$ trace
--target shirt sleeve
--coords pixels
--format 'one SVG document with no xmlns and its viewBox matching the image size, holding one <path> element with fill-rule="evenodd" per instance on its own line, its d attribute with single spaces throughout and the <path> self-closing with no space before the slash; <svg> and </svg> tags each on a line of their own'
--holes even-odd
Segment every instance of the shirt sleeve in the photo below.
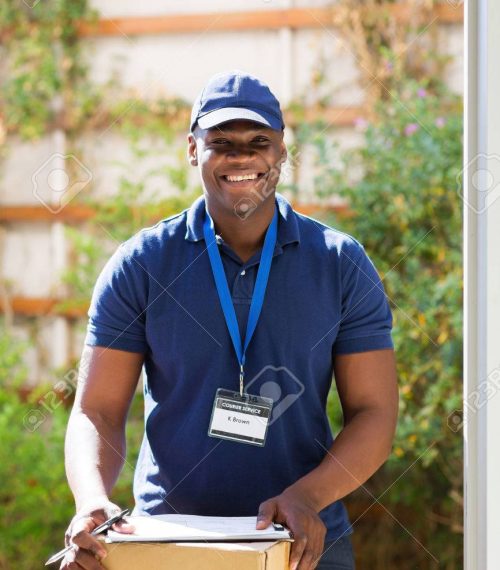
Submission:
<svg viewBox="0 0 500 570">
<path fill-rule="evenodd" d="M 130 249 L 125 241 L 115 252 L 106 264 L 96 281 L 88 314 L 89 318 L 85 340 L 85 344 L 93 346 L 100 346 L 133 352 L 147 352 L 148 348 L 145 331 L 145 312 L 147 305 L 147 289 L 148 285 L 147 272 L 140 260 Z"/>
<path fill-rule="evenodd" d="M 342 281 L 342 303 L 339 330 L 333 348 L 333 354 L 344 354 L 393 348 L 393 343 L 391 334 L 392 326 L 392 316 L 388 301 L 380 278 L 373 264 L 367 255 L 362 245 L 354 240 L 355 247 L 342 248 L 341 257 L 341 264 L 343 268 Z"/>
</svg>

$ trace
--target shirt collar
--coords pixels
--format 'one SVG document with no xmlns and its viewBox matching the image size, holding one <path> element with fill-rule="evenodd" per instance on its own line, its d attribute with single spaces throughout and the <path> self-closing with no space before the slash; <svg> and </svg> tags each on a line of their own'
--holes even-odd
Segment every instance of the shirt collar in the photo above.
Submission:
<svg viewBox="0 0 500 570">
<path fill-rule="evenodd" d="M 279 217 L 277 243 L 281 246 L 296 242 L 300 243 L 300 234 L 296 215 L 291 205 L 282 194 L 276 192 L 275 197 L 278 207 Z M 187 211 L 186 232 L 185 239 L 194 242 L 199 241 L 204 239 L 203 227 L 205 212 L 205 197 L 203 195 L 196 199 Z"/>
</svg>

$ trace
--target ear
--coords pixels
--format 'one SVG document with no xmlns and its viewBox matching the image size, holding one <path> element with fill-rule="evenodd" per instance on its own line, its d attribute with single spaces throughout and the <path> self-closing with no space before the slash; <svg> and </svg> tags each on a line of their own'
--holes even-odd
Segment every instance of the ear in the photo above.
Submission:
<svg viewBox="0 0 500 570">
<path fill-rule="evenodd" d="M 196 140 L 193 134 L 189 133 L 187 137 L 188 142 L 187 151 L 187 156 L 189 163 L 193 166 L 198 166 L 197 151 Z"/>
</svg>

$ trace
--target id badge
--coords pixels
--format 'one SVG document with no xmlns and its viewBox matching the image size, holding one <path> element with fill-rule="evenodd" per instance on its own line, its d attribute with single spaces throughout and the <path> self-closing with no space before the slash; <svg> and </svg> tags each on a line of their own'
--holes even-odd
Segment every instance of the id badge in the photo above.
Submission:
<svg viewBox="0 0 500 570">
<path fill-rule="evenodd" d="M 247 394 L 219 388 L 216 392 L 208 433 L 209 436 L 260 446 L 264 446 L 266 438 L 273 402 L 271 398 Z"/>
</svg>

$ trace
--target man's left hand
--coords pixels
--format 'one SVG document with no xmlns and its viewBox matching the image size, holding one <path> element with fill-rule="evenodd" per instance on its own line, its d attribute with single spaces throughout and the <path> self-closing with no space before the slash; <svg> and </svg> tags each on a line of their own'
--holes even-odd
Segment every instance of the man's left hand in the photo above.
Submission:
<svg viewBox="0 0 500 570">
<path fill-rule="evenodd" d="M 313 570 L 317 565 L 323 552 L 326 527 L 307 497 L 289 489 L 279 495 L 260 503 L 256 529 L 265 529 L 273 522 L 282 523 L 292 531 L 294 540 L 291 551 L 290 562 L 290 570 Z"/>
</svg>

